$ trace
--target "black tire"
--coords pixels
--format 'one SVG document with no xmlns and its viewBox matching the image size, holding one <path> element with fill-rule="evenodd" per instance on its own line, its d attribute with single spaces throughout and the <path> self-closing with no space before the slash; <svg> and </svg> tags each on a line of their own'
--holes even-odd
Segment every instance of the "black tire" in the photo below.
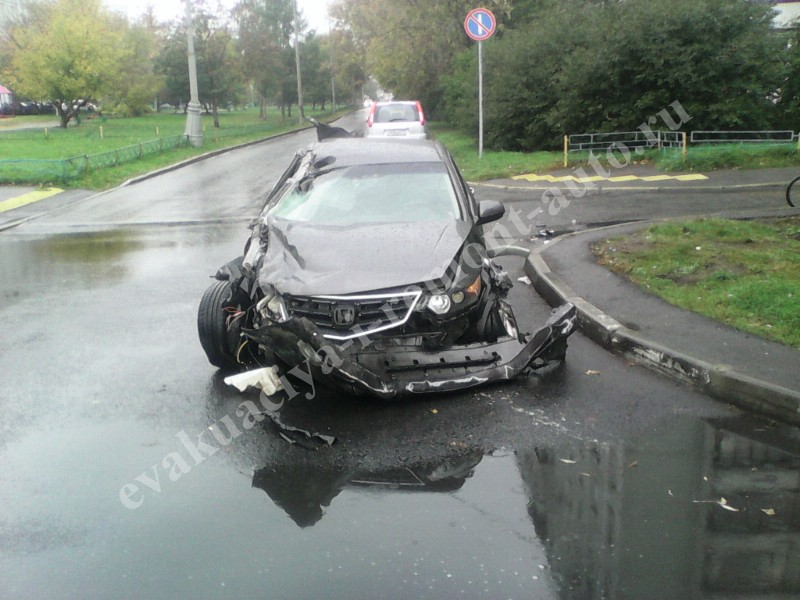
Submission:
<svg viewBox="0 0 800 600">
<path fill-rule="evenodd" d="M 228 314 L 224 309 L 230 305 L 231 293 L 229 281 L 215 281 L 204 293 L 199 305 L 197 322 L 199 339 L 210 363 L 218 368 L 232 368 L 237 366 L 236 353 L 238 346 L 238 332 L 228 330 L 227 323 Z"/>
<path fill-rule="evenodd" d="M 798 200 L 800 200 L 800 192 L 795 184 L 800 180 L 800 175 L 791 181 L 788 185 L 786 189 L 785 198 L 787 203 L 792 207 L 798 207 Z"/>
</svg>

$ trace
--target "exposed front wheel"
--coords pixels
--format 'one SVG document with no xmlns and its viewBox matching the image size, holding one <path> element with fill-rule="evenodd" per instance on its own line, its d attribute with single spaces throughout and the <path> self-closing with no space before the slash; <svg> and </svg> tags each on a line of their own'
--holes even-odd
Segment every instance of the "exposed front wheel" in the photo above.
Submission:
<svg viewBox="0 0 800 600">
<path fill-rule="evenodd" d="M 215 281 L 204 293 L 200 302 L 197 321 L 199 338 L 203 349 L 212 365 L 221 368 L 231 368 L 237 366 L 236 356 L 239 343 L 238 327 L 229 327 L 229 319 L 234 317 L 230 301 L 232 296 L 230 283 L 226 281 Z"/>
</svg>

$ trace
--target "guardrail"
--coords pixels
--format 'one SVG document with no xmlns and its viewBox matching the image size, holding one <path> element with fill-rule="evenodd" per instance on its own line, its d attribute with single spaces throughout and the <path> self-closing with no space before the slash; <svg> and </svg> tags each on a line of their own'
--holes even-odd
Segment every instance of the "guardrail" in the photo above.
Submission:
<svg viewBox="0 0 800 600">
<path fill-rule="evenodd" d="M 568 135 L 569 152 L 574 152 L 598 150 L 606 150 L 616 145 L 618 146 L 623 145 L 630 149 L 652 146 L 652 143 L 643 132 L 638 130 L 629 132 L 589 133 Z"/>
<path fill-rule="evenodd" d="M 564 167 L 569 167 L 569 153 L 587 152 L 591 155 L 598 150 L 606 152 L 615 150 L 634 151 L 642 155 L 646 149 L 660 149 L 682 150 L 685 156 L 687 149 L 687 133 L 677 131 L 647 131 L 638 130 L 625 132 L 602 132 L 566 135 L 564 137 Z"/>
<path fill-rule="evenodd" d="M 701 131 L 692 131 L 690 135 L 690 142 L 693 144 L 764 144 L 795 143 L 798 139 L 798 135 L 790 130 L 776 130 L 772 131 L 768 130 L 756 131 Z"/>
<path fill-rule="evenodd" d="M 688 133 L 679 131 L 644 131 L 639 130 L 626 132 L 602 132 L 564 135 L 564 166 L 568 167 L 570 153 L 589 152 L 591 156 L 595 151 L 612 152 L 616 149 L 642 153 L 642 149 L 674 150 L 683 152 L 685 158 L 690 144 L 697 146 L 707 144 L 797 144 L 800 150 L 800 133 L 788 130 L 717 131 L 699 130 Z"/>
</svg>

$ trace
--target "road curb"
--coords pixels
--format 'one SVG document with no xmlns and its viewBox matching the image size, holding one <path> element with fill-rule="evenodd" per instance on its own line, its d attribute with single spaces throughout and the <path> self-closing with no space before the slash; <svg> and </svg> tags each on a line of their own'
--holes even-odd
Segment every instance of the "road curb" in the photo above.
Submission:
<svg viewBox="0 0 800 600">
<path fill-rule="evenodd" d="M 4 223 L 0 223 L 0 233 L 14 228 L 44 216 L 58 213 L 71 207 L 80 202 L 87 201 L 120 188 L 147 180 L 153 177 L 170 172 L 215 156 L 239 149 L 270 141 L 310 129 L 314 126 L 308 126 L 277 134 L 236 145 L 207 152 L 167 166 L 131 178 L 114 187 L 106 189 L 82 198 L 75 199 L 51 210 Z"/>
<path fill-rule="evenodd" d="M 694 192 L 702 191 L 707 192 L 718 192 L 737 191 L 747 189 L 757 190 L 762 189 L 785 189 L 788 182 L 766 182 L 762 183 L 720 185 L 654 186 L 639 186 L 635 185 L 625 186 L 599 186 L 594 189 L 586 189 L 585 194 L 600 194 L 614 192 L 646 192 L 661 193 Z M 534 185 L 513 185 L 498 183 L 476 182 L 469 182 L 474 187 L 486 187 L 508 191 L 517 191 L 544 192 L 556 188 L 560 189 L 564 188 L 557 182 L 548 186 Z"/>
<path fill-rule="evenodd" d="M 549 267 L 543 256 L 544 251 L 558 244 L 560 240 L 579 236 L 586 232 L 576 232 L 551 241 L 548 245 L 534 248 L 525 264 L 525 270 L 535 290 L 552 306 L 567 302 L 573 303 L 577 310 L 579 327 L 588 338 L 613 353 L 621 355 L 637 363 L 691 385 L 713 398 L 796 425 L 800 425 L 800 392 L 743 374 L 728 365 L 711 363 L 668 347 L 647 338 L 629 329 L 578 295 L 555 273 Z"/>
</svg>

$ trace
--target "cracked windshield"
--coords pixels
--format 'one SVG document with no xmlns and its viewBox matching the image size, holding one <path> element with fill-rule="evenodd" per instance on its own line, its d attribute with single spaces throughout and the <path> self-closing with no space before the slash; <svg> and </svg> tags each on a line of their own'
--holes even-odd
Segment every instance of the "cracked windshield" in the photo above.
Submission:
<svg viewBox="0 0 800 600">
<path fill-rule="evenodd" d="M 800 85 L 800 2 L 765 0 L 426 0 L 2 0 L 0 8 L 0 399 L 0 600 L 230 598 L 648 600 L 800 598 Z"/>
</svg>

